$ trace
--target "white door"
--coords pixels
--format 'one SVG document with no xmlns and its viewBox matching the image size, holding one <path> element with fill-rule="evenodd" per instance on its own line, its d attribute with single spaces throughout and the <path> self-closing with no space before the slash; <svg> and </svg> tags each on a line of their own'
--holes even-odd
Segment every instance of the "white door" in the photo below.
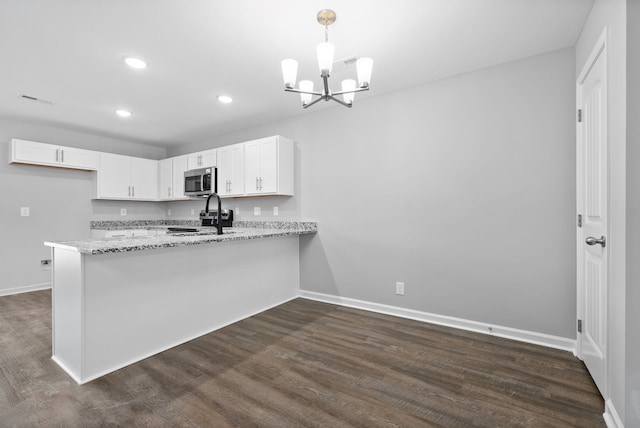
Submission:
<svg viewBox="0 0 640 428">
<path fill-rule="evenodd" d="M 181 155 L 173 158 L 173 199 L 190 199 L 184 195 L 184 172 L 187 171 L 188 165 L 188 155 Z"/>
<path fill-rule="evenodd" d="M 23 140 L 15 140 L 14 145 L 14 157 L 16 160 L 32 162 L 39 164 L 50 165 L 59 165 L 59 147 L 57 146 Z"/>
<path fill-rule="evenodd" d="M 98 152 L 74 148 L 65 147 L 61 146 L 59 154 L 60 164 L 69 167 L 92 169 L 94 170 L 98 168 Z"/>
<path fill-rule="evenodd" d="M 131 194 L 131 182 L 130 173 L 131 165 L 130 158 L 126 156 L 107 153 L 100 153 L 99 158 L 98 181 L 98 198 L 128 199 Z"/>
<path fill-rule="evenodd" d="M 245 143 L 245 150 L 244 154 L 245 158 L 245 171 L 244 175 L 245 179 L 244 181 L 245 191 L 248 194 L 260 194 L 260 171 L 261 167 L 260 150 L 260 140 L 256 140 Z"/>
<path fill-rule="evenodd" d="M 159 160 L 159 192 L 158 190 L 160 200 L 171 200 L 173 196 L 173 159 L 171 158 Z"/>
<path fill-rule="evenodd" d="M 263 141 L 261 145 L 260 157 L 261 163 L 260 187 L 261 193 L 276 193 L 278 189 L 278 143 L 276 138 L 270 138 Z"/>
<path fill-rule="evenodd" d="M 135 199 L 150 200 L 158 199 L 158 161 L 149 159 L 131 157 L 131 197 Z"/>
<path fill-rule="evenodd" d="M 578 214 L 582 217 L 577 230 L 578 260 L 578 314 L 582 332 L 578 336 L 578 345 L 579 355 L 583 360 L 601 393 L 605 398 L 607 345 L 608 280 L 609 274 L 607 236 L 608 238 L 608 169 L 606 67 L 606 48 L 605 39 L 601 38 L 579 78 L 577 84 L 578 105 L 580 110 L 580 121 L 577 128 L 577 198 Z"/>
</svg>

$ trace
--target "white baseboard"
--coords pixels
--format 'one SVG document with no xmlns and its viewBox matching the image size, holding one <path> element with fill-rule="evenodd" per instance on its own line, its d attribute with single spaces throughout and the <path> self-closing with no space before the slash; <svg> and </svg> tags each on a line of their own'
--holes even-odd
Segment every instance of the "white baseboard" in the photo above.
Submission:
<svg viewBox="0 0 640 428">
<path fill-rule="evenodd" d="M 572 352 L 576 354 L 576 340 L 541 333 L 522 330 L 452 317 L 387 305 L 309 291 L 300 290 L 300 297 L 307 299 L 349 307 L 405 318 L 491 335 Z"/>
<path fill-rule="evenodd" d="M 605 402 L 605 412 L 603 415 L 607 428 L 624 428 L 624 424 L 616 410 L 611 399 L 607 399 Z"/>
<path fill-rule="evenodd" d="M 52 288 L 50 281 L 49 283 L 36 284 L 18 287 L 6 289 L 0 289 L 0 296 L 12 295 L 17 294 L 28 292 L 43 290 Z"/>
</svg>

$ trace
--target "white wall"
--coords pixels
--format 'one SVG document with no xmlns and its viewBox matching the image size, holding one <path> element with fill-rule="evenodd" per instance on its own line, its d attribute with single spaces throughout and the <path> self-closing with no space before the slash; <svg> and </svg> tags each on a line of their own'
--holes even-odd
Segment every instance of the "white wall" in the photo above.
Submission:
<svg viewBox="0 0 640 428">
<path fill-rule="evenodd" d="M 165 203 L 92 201 L 92 173 L 88 172 L 26 165 L 8 164 L 10 139 L 15 138 L 150 158 L 162 158 L 166 154 L 164 149 L 74 131 L 55 128 L 41 124 L 27 123 L 0 117 L 0 227 L 2 231 L 2 244 L 0 248 L 0 295 L 24 290 L 50 283 L 50 271 L 40 268 L 40 259 L 51 259 L 49 249 L 42 244 L 46 240 L 67 240 L 89 238 L 89 220 L 121 219 L 120 208 L 127 208 L 128 215 L 125 219 L 148 218 L 164 218 Z M 31 217 L 20 217 L 20 207 L 30 207 Z"/>
<path fill-rule="evenodd" d="M 319 234 L 301 239 L 301 283 L 303 289 L 570 338 L 575 338 L 575 128 L 574 121 L 575 87 L 573 49 L 567 49 L 360 101 L 350 111 L 340 106 L 320 111 L 310 110 L 297 117 L 185 147 L 171 154 L 184 153 L 210 145 L 223 145 L 273 134 L 282 134 L 297 141 L 297 179 L 302 186 L 296 197 L 301 218 L 319 221 Z M 406 282 L 406 296 L 394 296 L 395 281 Z"/>
<path fill-rule="evenodd" d="M 610 207 L 609 218 L 610 226 L 608 240 L 610 268 L 609 288 L 608 353 L 608 377 L 605 398 L 620 418 L 625 418 L 625 303 L 626 284 L 625 273 L 627 256 L 626 251 L 626 186 L 627 180 L 626 157 L 626 0 L 596 0 L 576 47 L 576 78 L 580 72 L 601 33 L 607 27 L 607 79 L 609 115 L 608 132 L 609 144 L 610 182 L 609 189 Z"/>
<path fill-rule="evenodd" d="M 627 146 L 627 216 L 629 220 L 627 226 L 627 256 L 630 261 L 640 260 L 640 224 L 637 220 L 640 216 L 640 120 L 640 62 L 640 5 L 640 1 L 630 0 L 627 3 Z M 631 261 L 627 264 L 626 291 L 626 380 L 626 414 L 625 427 L 640 427 L 640 268 L 640 264 Z"/>
</svg>

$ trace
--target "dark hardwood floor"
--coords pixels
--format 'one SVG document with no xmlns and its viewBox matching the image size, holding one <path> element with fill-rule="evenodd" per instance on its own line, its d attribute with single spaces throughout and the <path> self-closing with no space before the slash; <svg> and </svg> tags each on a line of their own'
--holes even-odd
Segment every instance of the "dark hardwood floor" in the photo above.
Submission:
<svg viewBox="0 0 640 428">
<path fill-rule="evenodd" d="M 49 290 L 0 298 L 0 427 L 94 427 L 103 426 L 148 427 L 343 427 L 603 427 L 603 401 L 582 363 L 569 353 L 494 337 L 300 299 L 293 301 L 150 358 L 82 386 L 75 384 L 51 359 L 51 296 Z"/>
</svg>

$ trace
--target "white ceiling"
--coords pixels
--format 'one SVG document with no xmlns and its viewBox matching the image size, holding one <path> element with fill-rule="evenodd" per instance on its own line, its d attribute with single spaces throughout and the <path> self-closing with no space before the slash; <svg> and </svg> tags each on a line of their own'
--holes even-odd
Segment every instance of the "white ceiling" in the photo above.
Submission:
<svg viewBox="0 0 640 428">
<path fill-rule="evenodd" d="M 363 55 L 375 59 L 370 91 L 357 94 L 353 109 L 358 108 L 358 100 L 430 81 L 575 45 L 594 0 L 235 0 L 0 0 L 0 116 L 42 122 L 128 140 L 167 146 L 195 142 L 237 130 L 325 108 L 349 110 L 332 102 L 323 102 L 303 111 L 298 94 L 284 93 L 279 61 L 290 56 L 300 62 L 298 78 L 308 78 L 321 85 L 315 57 L 315 45 L 324 39 L 324 29 L 316 20 L 316 12 L 327 7 L 336 10 L 337 22 L 329 28 L 329 40 L 336 45 L 336 64 L 329 84 L 337 91 L 341 79 L 355 76 L 355 70 L 338 60 Z M 139 56 L 150 64 L 146 70 L 133 70 L 122 62 L 125 55 Z M 127 108 L 133 112 L 132 118 L 122 119 L 113 114 L 116 108 Z M 215 98 L 222 93 L 234 97 L 234 103 L 222 106 Z M 23 100 L 22 94 L 53 101 L 53 105 Z"/>
</svg>

